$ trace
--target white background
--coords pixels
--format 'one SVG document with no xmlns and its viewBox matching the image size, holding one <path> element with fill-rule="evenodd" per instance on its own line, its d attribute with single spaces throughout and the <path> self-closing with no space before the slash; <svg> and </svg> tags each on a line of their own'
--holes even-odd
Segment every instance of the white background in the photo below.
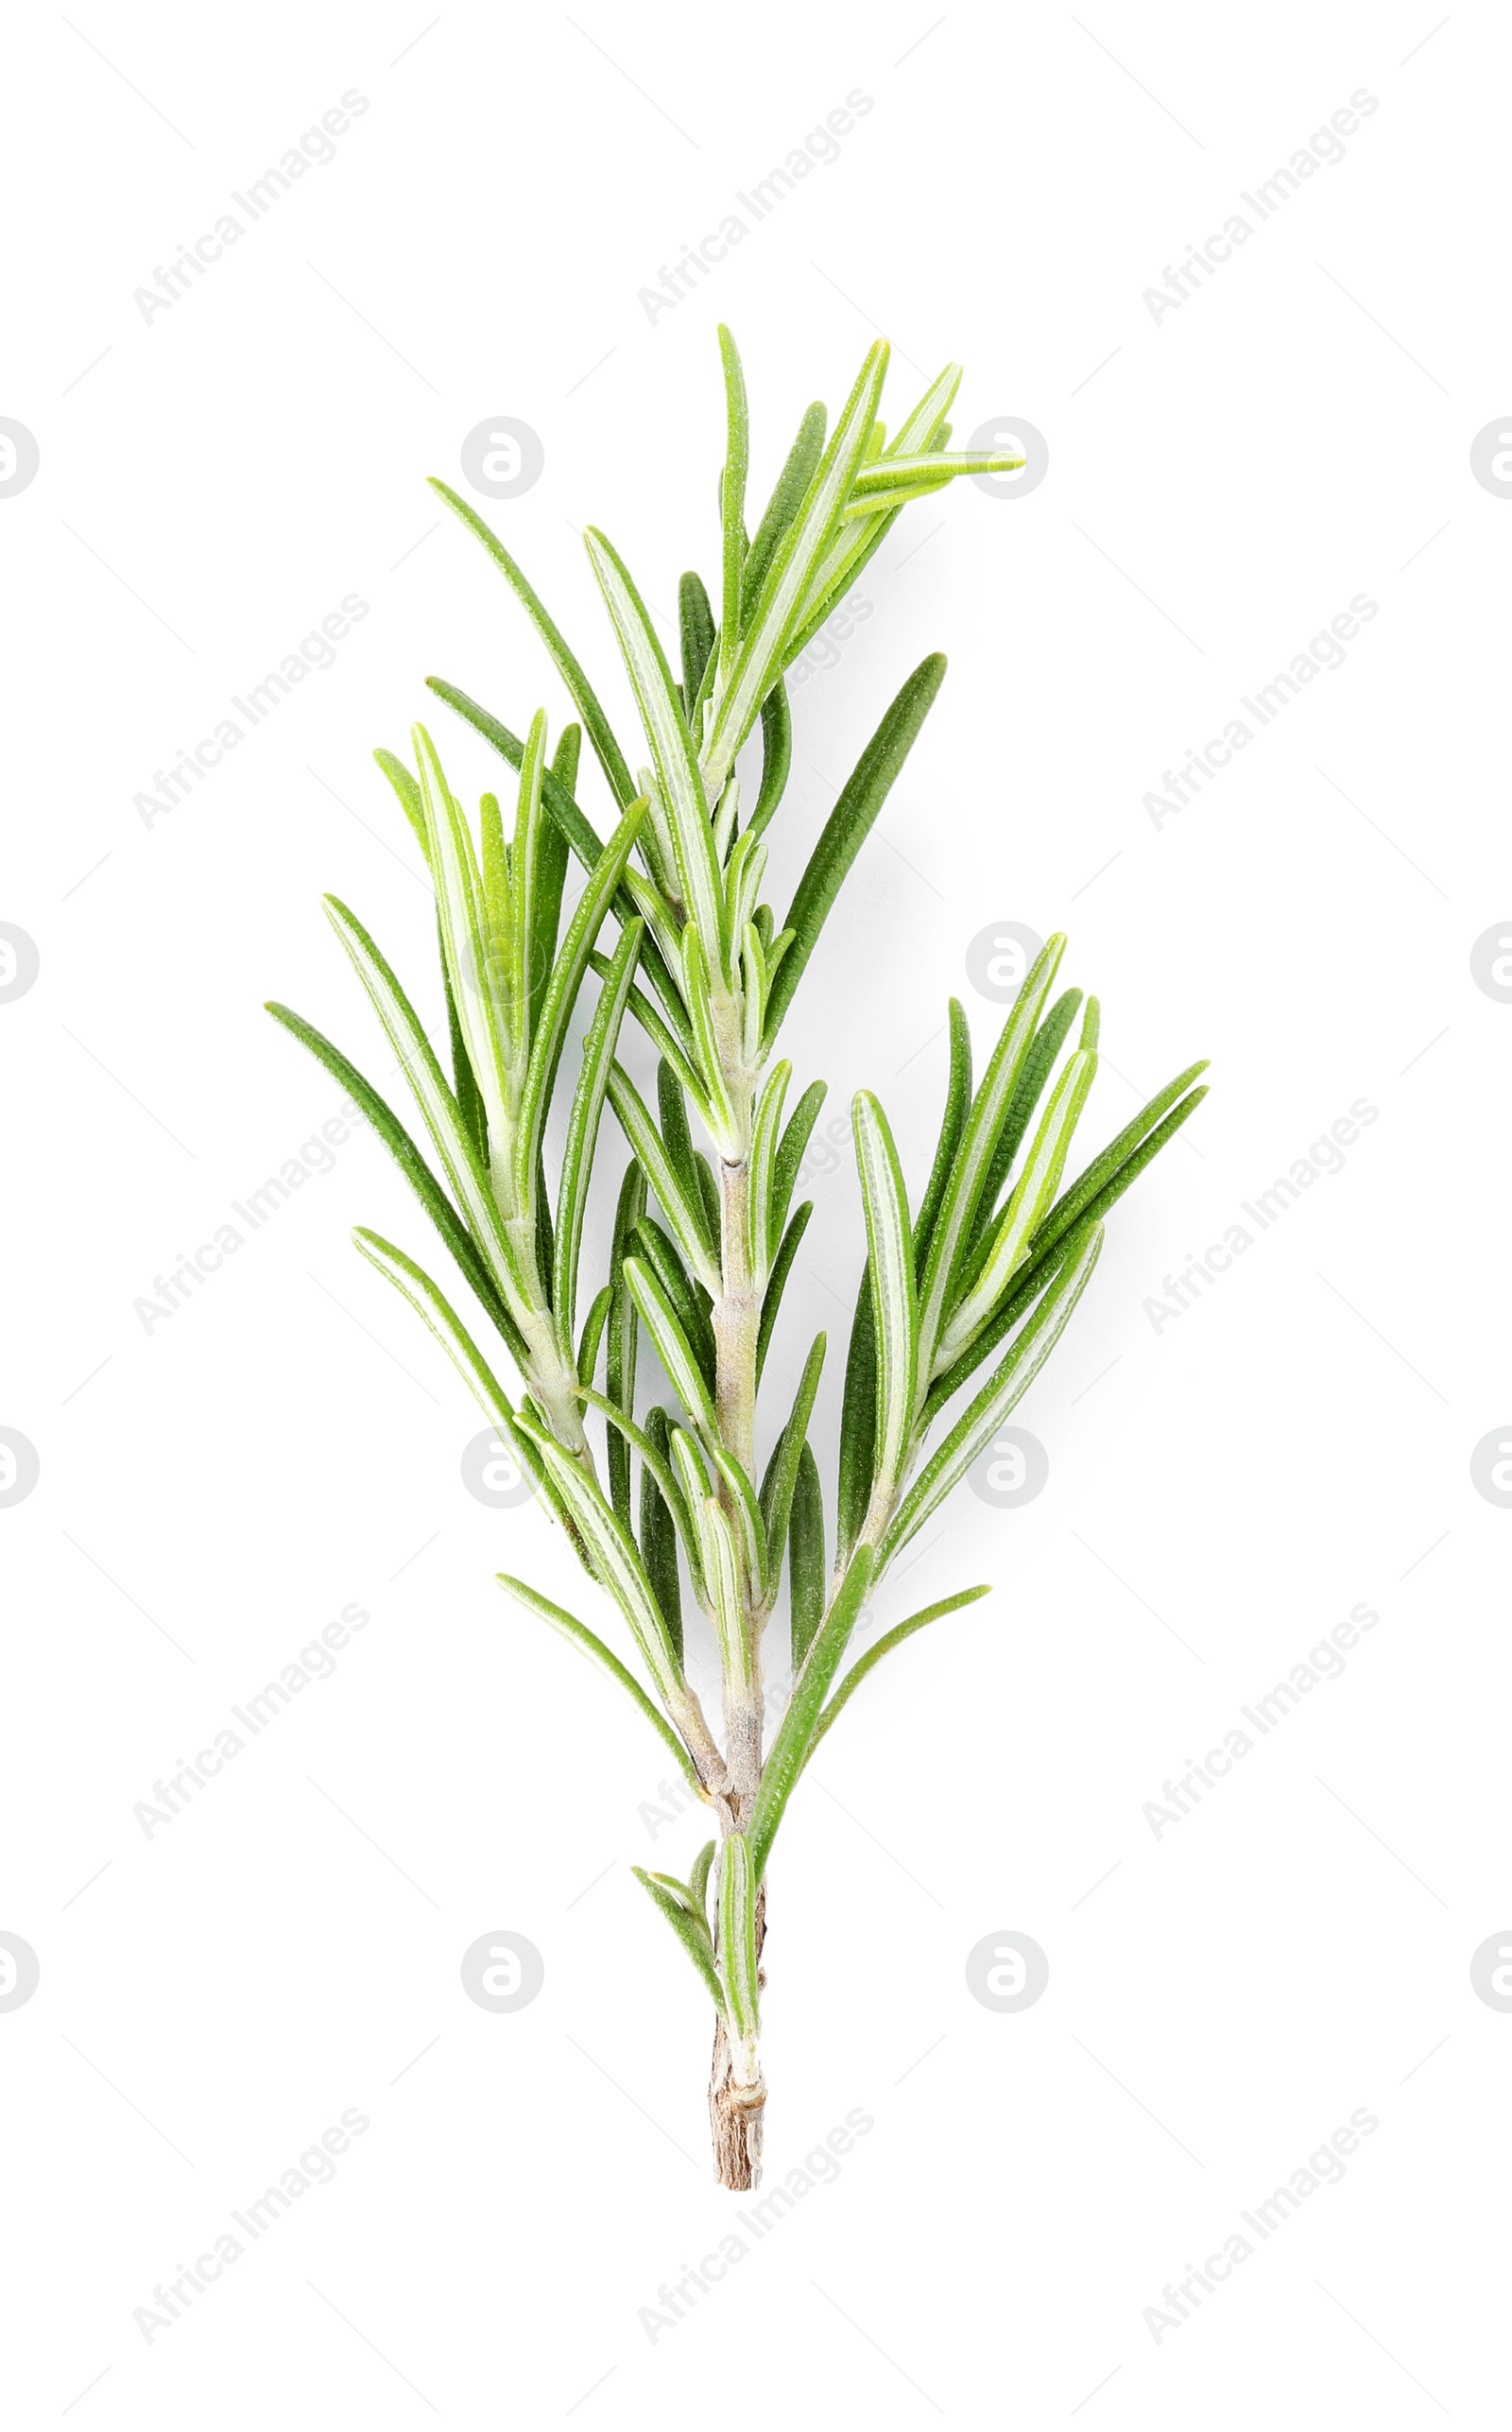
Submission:
<svg viewBox="0 0 1512 2432">
<path fill-rule="evenodd" d="M 1471 980 L 1471 944 L 1506 915 L 1505 568 L 1512 508 L 1471 478 L 1470 440 L 1506 407 L 1503 14 L 1490 7 L 1057 8 L 712 10 L 275 6 L 226 17 L 178 6 L 19 18 L 7 79 L 9 342 L 0 408 L 37 436 L 39 476 L 1 505 L 11 839 L 0 913 L 37 941 L 38 982 L 6 1006 L 10 1304 L 1 1420 L 37 1446 L 40 1484 L 6 1510 L 2 1926 L 40 1954 L 40 1990 L 1 2020 L 9 2422 L 646 2425 L 855 2410 L 874 2425 L 1500 2421 L 1511 2022 L 1472 1992 L 1470 1953 L 1508 1925 L 1504 1513 L 1471 1485 L 1471 1448 L 1505 1421 L 1506 1009 Z M 652 2339 L 639 2314 L 733 2226 L 706 2164 L 707 2009 L 627 1870 L 692 1858 L 694 1820 L 649 1831 L 658 1753 L 571 1652 L 505 1604 L 491 1573 L 516 1567 L 579 1605 L 586 1592 L 536 1511 L 483 1509 L 458 1471 L 480 1421 L 450 1369 L 346 1239 L 365 1220 L 426 1255 L 423 1221 L 376 1141 L 358 1136 L 176 1314 L 146 1330 L 132 1304 L 333 1114 L 337 1093 L 259 1008 L 287 999 L 387 1078 L 373 1030 L 317 898 L 342 892 L 433 1010 L 430 922 L 410 839 L 368 754 L 428 712 L 460 792 L 498 776 L 421 681 L 448 675 L 520 729 L 566 701 L 502 581 L 423 487 L 482 420 L 507 413 L 541 434 L 544 474 L 492 515 L 623 717 L 628 712 L 577 531 L 602 523 L 664 612 L 684 563 L 713 569 L 719 318 L 743 345 L 764 490 L 810 396 L 840 401 L 876 328 L 893 339 L 892 418 L 951 356 L 968 366 L 955 431 L 1026 416 L 1049 440 L 1048 478 L 1009 503 L 967 487 L 912 509 L 859 587 L 873 613 L 794 697 L 798 743 L 769 892 L 783 903 L 837 785 L 908 668 L 942 647 L 949 682 L 816 957 L 786 1034 L 799 1079 L 882 1091 L 919 1188 L 938 1112 L 946 996 L 963 993 L 983 1053 L 1001 1016 L 966 980 L 967 944 L 994 921 L 1072 930 L 1067 974 L 1105 1001 L 1097 1141 L 1192 1056 L 1213 1059 L 1211 1098 L 1125 1204 L 1067 1344 L 1020 1416 L 1049 1449 L 1049 1486 L 1019 1511 L 962 1497 L 874 1626 L 979 1577 L 998 1593 L 893 1657 L 845 1718 L 789 1816 L 770 1888 L 768 2186 L 856 2109 L 871 2130 L 685 2318 Z M 132 1809 L 350 1602 L 371 1614 L 338 1664 L 150 1840 Z M 1362 592 L 1380 613 L 1198 800 L 1157 829 L 1142 797 Z M 371 2123 L 339 2167 L 149 2344 L 132 2315 L 351 2106 Z M 816 1325 L 835 1328 L 821 1434 L 828 1458 L 861 1225 L 849 1157 L 820 1179 L 766 1411 Z M 350 593 L 369 614 L 190 799 L 146 826 L 132 800 Z M 1380 1620 L 1331 1680 L 1159 1839 L 1141 1811 L 1360 1602 Z M 1194 1307 L 1157 1329 L 1143 1304 L 1361 1097 L 1379 1119 Z M 855 90 L 875 106 L 703 285 L 652 322 L 637 295 Z M 370 106 L 172 309 L 143 319 L 138 289 L 350 90 Z M 1349 2165 L 1176 2330 L 1143 2318 L 1359 2107 L 1380 2122 Z M 1361 90 L 1380 106 L 1198 293 L 1157 321 L 1142 296 Z M 545 1990 L 516 2016 L 468 2002 L 459 1955 L 500 1927 L 540 1946 Z M 1008 1927 L 1047 1950 L 1049 1992 L 1010 2017 L 971 1998 L 966 1953 Z"/>
</svg>

